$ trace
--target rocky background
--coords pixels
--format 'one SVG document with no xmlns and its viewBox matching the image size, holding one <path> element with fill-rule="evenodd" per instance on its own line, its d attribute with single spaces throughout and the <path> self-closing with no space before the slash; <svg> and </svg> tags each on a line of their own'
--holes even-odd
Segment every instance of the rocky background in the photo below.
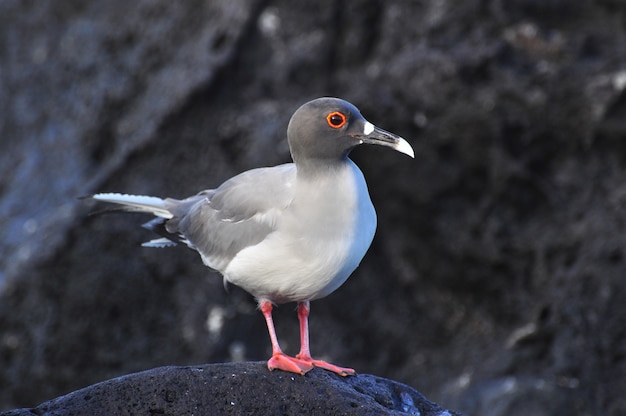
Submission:
<svg viewBox="0 0 626 416">
<path fill-rule="evenodd" d="M 365 415 L 388 416 L 464 416 L 459 413 L 442 408 L 428 400 L 416 390 L 404 384 L 371 375 L 358 374 L 350 377 L 343 377 L 321 369 L 314 369 L 304 377 L 280 371 L 269 372 L 265 361 L 221 363 L 190 366 L 172 366 L 160 367 L 106 380 L 43 403 L 35 408 L 24 408 L 1 412 L 0 416 L 23 416 L 44 415 L 48 416 L 194 415 L 322 415 L 361 416 Z"/>
<path fill-rule="evenodd" d="M 371 122 L 406 137 L 416 149 L 415 161 L 386 149 L 358 148 L 352 155 L 365 173 L 379 217 L 379 232 L 362 265 L 339 291 L 311 306 L 312 353 L 357 370 L 407 383 L 444 407 L 478 415 L 626 414 L 626 4 L 620 0 L 568 0 L 280 1 L 4 1 L 0 1 L 0 410 L 33 405 L 98 381 L 157 366 L 265 359 L 271 350 L 263 319 L 251 297 L 235 287 L 224 290 L 221 277 L 205 268 L 196 254 L 186 248 L 146 249 L 138 245 L 152 236 L 138 226 L 148 218 L 135 215 L 86 216 L 95 206 L 76 198 L 99 190 L 181 197 L 215 186 L 242 170 L 289 161 L 285 132 L 290 115 L 303 102 L 326 94 L 353 101 Z M 297 321 L 292 304 L 276 309 L 277 331 L 288 353 L 298 348 Z"/>
</svg>

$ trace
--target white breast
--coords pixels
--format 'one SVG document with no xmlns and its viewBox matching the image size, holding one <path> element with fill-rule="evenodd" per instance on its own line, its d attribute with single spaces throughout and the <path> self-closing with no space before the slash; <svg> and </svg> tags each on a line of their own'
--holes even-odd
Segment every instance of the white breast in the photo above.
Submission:
<svg viewBox="0 0 626 416">
<path fill-rule="evenodd" d="M 376 229 L 376 216 L 362 173 L 354 163 L 349 161 L 341 169 L 325 176 L 316 176 L 315 180 L 306 183 L 297 181 L 294 201 L 279 219 L 277 230 L 260 243 L 245 249 L 238 253 L 224 271 L 225 279 L 241 287 L 259 299 L 265 299 L 278 303 L 317 299 L 326 296 L 338 288 L 357 267 L 370 245 Z"/>
</svg>

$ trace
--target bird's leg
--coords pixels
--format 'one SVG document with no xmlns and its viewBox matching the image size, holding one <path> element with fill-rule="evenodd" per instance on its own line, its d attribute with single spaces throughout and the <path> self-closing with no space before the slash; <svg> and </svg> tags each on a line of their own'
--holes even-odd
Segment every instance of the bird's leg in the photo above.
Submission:
<svg viewBox="0 0 626 416">
<path fill-rule="evenodd" d="M 311 357 L 309 343 L 309 339 L 308 318 L 310 310 L 310 301 L 298 302 L 298 316 L 300 324 L 300 335 L 301 345 L 300 352 L 295 358 L 308 362 L 315 366 L 334 372 L 342 376 L 354 375 L 356 370 L 349 368 L 345 368 L 337 366 L 321 360 L 315 360 Z"/>
<path fill-rule="evenodd" d="M 282 352 L 278 342 L 272 317 L 272 304 L 268 301 L 261 301 L 260 307 L 266 321 L 272 345 L 272 356 L 268 361 L 267 365 L 269 370 L 279 369 L 284 371 L 291 372 L 303 375 L 313 368 L 314 364 L 310 362 L 289 356 Z"/>
</svg>

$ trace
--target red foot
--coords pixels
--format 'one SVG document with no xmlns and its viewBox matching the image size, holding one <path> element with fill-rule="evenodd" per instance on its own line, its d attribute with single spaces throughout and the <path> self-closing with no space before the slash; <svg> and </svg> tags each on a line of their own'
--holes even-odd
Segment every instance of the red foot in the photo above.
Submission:
<svg viewBox="0 0 626 416">
<path fill-rule="evenodd" d="M 350 376 L 356 373 L 354 369 L 341 367 L 334 365 L 322 360 L 316 360 L 309 357 L 304 357 L 299 354 L 295 357 L 303 362 L 309 363 L 316 367 L 318 367 L 335 373 L 341 376 Z"/>
<path fill-rule="evenodd" d="M 310 362 L 306 360 L 302 360 L 298 358 L 291 357 L 283 353 L 275 353 L 268 361 L 267 366 L 270 371 L 277 369 L 302 375 L 313 369 L 314 363 Z"/>
</svg>

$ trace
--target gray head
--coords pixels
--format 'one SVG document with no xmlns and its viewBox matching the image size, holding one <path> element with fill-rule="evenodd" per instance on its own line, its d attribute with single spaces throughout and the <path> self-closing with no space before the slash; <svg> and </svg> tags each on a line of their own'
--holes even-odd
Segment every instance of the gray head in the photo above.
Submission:
<svg viewBox="0 0 626 416">
<path fill-rule="evenodd" d="M 287 134 L 290 148 L 293 159 L 296 164 L 300 164 L 317 159 L 334 160 L 341 160 L 346 157 L 353 148 L 361 144 L 376 144 L 390 147 L 414 158 L 413 148 L 403 138 L 383 130 L 368 122 L 354 105 L 342 99 L 326 97 L 313 100 L 301 106 L 293 115 L 289 123 Z"/>
</svg>

